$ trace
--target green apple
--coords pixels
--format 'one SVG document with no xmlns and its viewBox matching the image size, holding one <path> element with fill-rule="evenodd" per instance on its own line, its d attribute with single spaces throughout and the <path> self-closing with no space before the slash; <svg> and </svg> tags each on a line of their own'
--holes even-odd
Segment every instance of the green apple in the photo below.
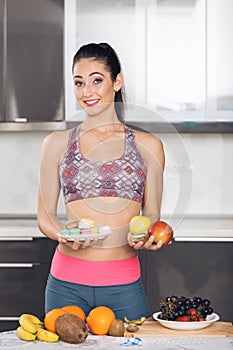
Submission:
<svg viewBox="0 0 233 350">
<path fill-rule="evenodd" d="M 149 217 L 145 216 L 135 216 L 131 218 L 130 224 L 131 240 L 133 242 L 137 242 L 141 240 L 144 240 L 148 235 L 148 230 L 151 225 L 151 220 Z"/>
</svg>

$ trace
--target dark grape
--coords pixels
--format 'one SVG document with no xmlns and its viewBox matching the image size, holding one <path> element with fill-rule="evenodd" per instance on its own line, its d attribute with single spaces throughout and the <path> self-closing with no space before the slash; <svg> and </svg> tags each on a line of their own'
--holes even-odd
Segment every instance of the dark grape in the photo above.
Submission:
<svg viewBox="0 0 233 350">
<path fill-rule="evenodd" d="M 178 298 L 175 303 L 177 306 L 178 307 L 180 307 L 184 305 L 185 301 L 184 299 L 180 298 Z"/>
<path fill-rule="evenodd" d="M 185 304 L 187 306 L 191 306 L 192 304 L 192 303 L 190 299 L 186 299 Z"/>
<path fill-rule="evenodd" d="M 194 296 L 196 297 L 193 297 L 193 303 L 194 301 L 197 305 L 198 307 L 202 302 L 202 298 L 198 297 Z"/>
<path fill-rule="evenodd" d="M 208 306 L 210 305 L 210 300 L 206 299 L 204 299 L 203 301 L 202 299 L 201 305 Z"/>
<path fill-rule="evenodd" d="M 196 309 L 198 308 L 199 304 L 194 301 L 192 303 L 192 307 Z"/>
<path fill-rule="evenodd" d="M 194 316 L 191 317 L 191 321 L 198 321 L 200 316 L 205 319 L 209 315 L 213 313 L 213 309 L 210 305 L 210 299 L 202 299 L 201 297 L 195 296 L 192 298 L 183 296 L 179 297 L 175 295 L 168 296 L 163 300 L 161 300 L 160 305 L 160 309 L 161 313 L 159 316 L 160 319 L 174 321 L 179 317 L 188 315 L 188 311 L 189 309 L 193 316 L 194 309 L 196 310 L 195 317 Z"/>
<path fill-rule="evenodd" d="M 208 309 L 208 315 L 211 315 L 213 312 L 213 308 L 212 307 L 208 307 L 207 311 Z"/>
<path fill-rule="evenodd" d="M 169 320 L 174 321 L 176 318 L 175 314 L 173 313 L 172 313 L 169 318 Z"/>
<path fill-rule="evenodd" d="M 202 314 L 205 316 L 207 316 L 209 311 L 208 312 L 208 308 L 203 308 L 202 310 Z"/>
<path fill-rule="evenodd" d="M 178 316 L 184 316 L 186 313 L 187 312 L 183 309 L 179 309 L 181 310 L 178 310 Z"/>
</svg>

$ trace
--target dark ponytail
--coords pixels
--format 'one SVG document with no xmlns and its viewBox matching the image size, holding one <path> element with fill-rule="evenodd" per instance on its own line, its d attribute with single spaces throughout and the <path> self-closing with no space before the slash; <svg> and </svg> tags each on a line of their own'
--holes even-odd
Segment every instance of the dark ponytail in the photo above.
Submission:
<svg viewBox="0 0 233 350">
<path fill-rule="evenodd" d="M 73 71 L 75 63 L 77 63 L 80 59 L 85 58 L 92 58 L 99 61 L 103 62 L 106 68 L 110 73 L 112 81 L 115 82 L 117 76 L 121 71 L 121 65 L 118 56 L 114 50 L 109 44 L 105 43 L 101 43 L 97 44 L 95 43 L 91 43 L 82 46 L 76 53 L 73 59 L 72 71 Z M 114 100 L 115 104 L 115 108 L 118 119 L 122 122 L 124 122 L 125 111 L 124 100 L 124 86 L 120 90 L 115 93 L 115 98 Z"/>
</svg>

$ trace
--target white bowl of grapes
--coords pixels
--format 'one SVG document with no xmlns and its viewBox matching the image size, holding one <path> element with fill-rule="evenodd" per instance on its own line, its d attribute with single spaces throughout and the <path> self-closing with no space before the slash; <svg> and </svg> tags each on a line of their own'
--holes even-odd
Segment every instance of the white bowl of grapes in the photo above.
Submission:
<svg viewBox="0 0 233 350">
<path fill-rule="evenodd" d="M 163 326 L 171 329 L 180 330 L 195 330 L 205 328 L 215 322 L 219 320 L 219 316 L 215 313 L 212 307 L 209 299 L 195 296 L 193 297 L 177 296 L 173 295 L 167 297 L 163 300 L 160 301 L 160 311 L 153 313 L 153 319 L 158 322 Z"/>
</svg>

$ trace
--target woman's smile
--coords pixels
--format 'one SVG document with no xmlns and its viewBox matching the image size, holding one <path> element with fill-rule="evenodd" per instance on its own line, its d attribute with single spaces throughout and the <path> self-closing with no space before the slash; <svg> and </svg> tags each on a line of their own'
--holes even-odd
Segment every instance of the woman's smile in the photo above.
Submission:
<svg viewBox="0 0 233 350">
<path fill-rule="evenodd" d="M 101 99 L 94 99 L 92 100 L 84 100 L 83 102 L 85 103 L 87 107 L 92 107 L 97 105 L 100 100 Z"/>
</svg>

